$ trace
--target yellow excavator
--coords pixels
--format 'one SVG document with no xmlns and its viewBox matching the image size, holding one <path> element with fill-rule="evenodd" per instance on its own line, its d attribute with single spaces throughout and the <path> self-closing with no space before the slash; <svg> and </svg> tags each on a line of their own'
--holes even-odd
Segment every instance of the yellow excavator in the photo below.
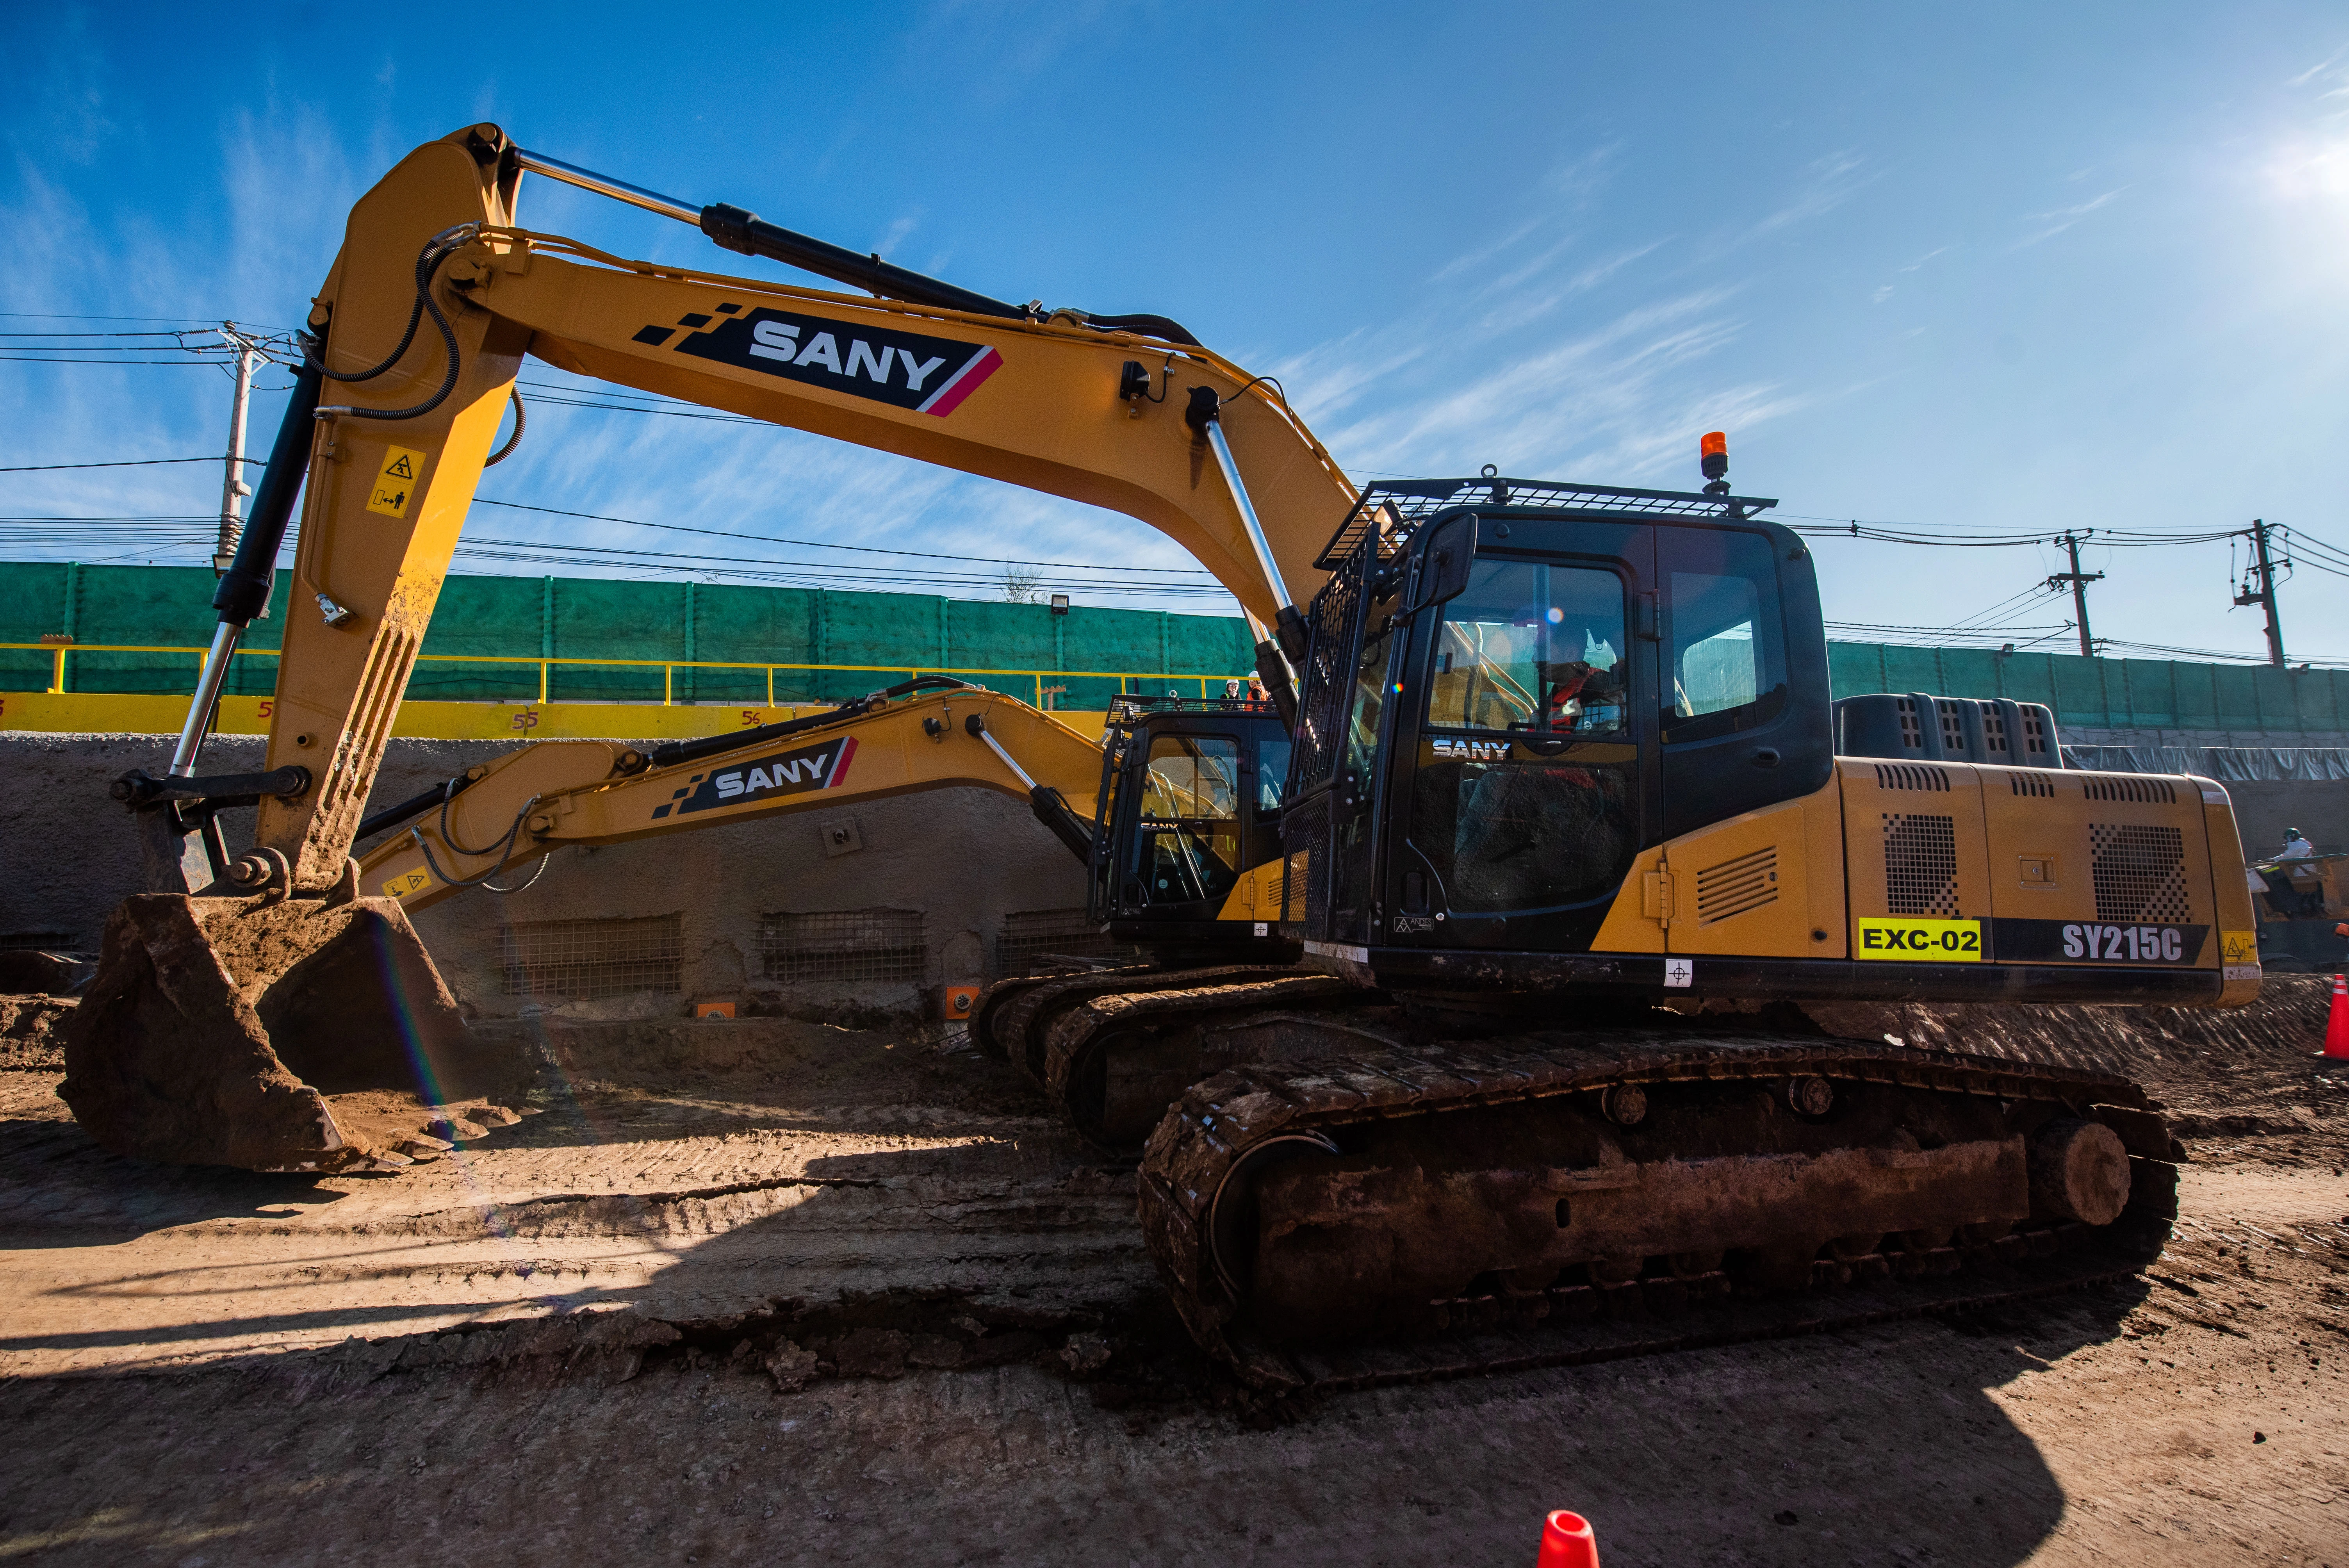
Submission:
<svg viewBox="0 0 2349 1568">
<path fill-rule="evenodd" d="M 1295 945 L 1240 960 L 999 983 L 972 1024 L 1108 1149 L 1139 1150 L 1140 1221 L 1176 1307 L 1201 1345 L 1258 1385 L 1354 1384 L 1727 1339 L 2065 1287 L 2142 1266 L 2168 1234 L 2177 1151 L 2157 1107 L 2061 1008 L 1959 1006 L 1926 1046 L 1882 1026 L 1919 1003 L 2240 1007 L 2259 993 L 2254 926 L 2229 797 L 2213 780 L 2064 770 L 2044 710 L 1928 696 L 1832 702 L 1816 576 L 1804 542 L 1728 487 L 1726 446 L 1706 438 L 1702 491 L 1633 490 L 1482 475 L 1353 488 L 1278 395 L 1164 319 L 1008 305 L 793 234 L 726 205 L 697 208 L 537 155 L 481 125 L 417 150 L 362 201 L 310 322 L 315 340 L 219 605 L 222 624 L 168 777 L 126 776 L 155 890 L 122 905 L 67 1041 L 67 1099 L 101 1143 L 156 1158 L 326 1169 L 395 1154 L 363 1118 L 501 1104 L 400 906 L 521 867 L 560 842 L 611 841 L 821 799 L 870 758 L 882 791 L 966 780 L 1014 789 L 1088 861 L 1095 912 L 1110 921 Z M 403 807 L 364 872 L 347 854 L 417 645 L 523 357 L 1124 511 L 1173 536 L 1234 593 L 1256 625 L 1268 703 L 1245 716 L 1170 713 L 1165 753 L 1139 720 L 1089 756 L 1048 717 L 991 693 L 909 689 L 687 752 L 535 747 Z M 512 222 L 526 170 L 694 222 L 718 242 L 870 290 L 869 300 L 618 259 Z M 305 471 L 309 480 L 265 770 L 206 779 L 194 767 L 226 655 L 254 613 Z M 1211 801 L 1255 799 L 1259 853 L 1229 838 L 1204 879 Z M 228 865 L 212 813 L 258 805 L 254 852 Z M 1096 766 L 1091 820 L 1070 800 Z"/>
</svg>

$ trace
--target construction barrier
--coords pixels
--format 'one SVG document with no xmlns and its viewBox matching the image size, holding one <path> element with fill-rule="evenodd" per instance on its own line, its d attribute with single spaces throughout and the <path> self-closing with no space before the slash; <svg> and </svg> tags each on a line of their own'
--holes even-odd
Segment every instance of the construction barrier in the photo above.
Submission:
<svg viewBox="0 0 2349 1568">
<path fill-rule="evenodd" d="M 1122 691 L 1216 696 L 1222 680 L 1253 668 L 1253 639 L 1236 617 L 811 589 L 545 577 L 451 576 L 445 584 L 406 696 L 411 702 L 488 704 L 493 728 L 519 711 L 620 706 L 771 710 L 841 701 L 915 673 L 951 674 L 1048 707 L 1097 712 Z M 1922 691 L 2048 704 L 2063 729 L 2202 730 L 2333 738 L 2349 732 L 2349 672 L 1834 642 L 1828 649 L 1834 695 Z M 25 696 L 160 696 L 190 693 L 213 626 L 210 568 L 19 562 L 0 570 L 0 727 L 26 728 L 58 710 L 16 700 Z M 276 649 L 291 579 L 282 574 L 268 614 L 254 624 L 225 689 L 233 696 L 265 698 L 274 690 Z M 637 725 L 563 732 L 631 736 L 669 733 Z"/>
</svg>

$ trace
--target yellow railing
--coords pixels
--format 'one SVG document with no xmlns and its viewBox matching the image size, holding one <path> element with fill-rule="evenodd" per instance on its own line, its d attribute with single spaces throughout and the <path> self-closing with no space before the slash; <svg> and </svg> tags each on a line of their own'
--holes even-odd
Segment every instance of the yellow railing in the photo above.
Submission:
<svg viewBox="0 0 2349 1568">
<path fill-rule="evenodd" d="M 468 655 L 422 654 L 419 661 L 509 666 L 537 666 L 539 704 L 548 704 L 552 668 L 558 666 L 659 668 L 663 673 L 663 706 L 674 706 L 675 673 L 679 670 L 754 670 L 765 673 L 767 707 L 775 707 L 776 671 L 865 673 L 916 677 L 925 674 L 1017 678 L 1032 683 L 1034 706 L 1045 708 L 1049 696 L 1066 686 L 1046 687 L 1046 680 L 1117 679 L 1120 694 L 1139 693 L 1147 682 L 1196 682 L 1201 697 L 1218 695 L 1209 687 L 1228 678 L 1223 675 L 981 668 L 927 669 L 917 666 L 717 661 Z M 36 651 L 52 655 L 49 695 L 64 694 L 68 655 L 79 653 L 181 655 L 192 656 L 200 675 L 207 650 L 201 646 L 42 643 L 0 643 L 0 651 Z M 279 650 L 239 648 L 237 657 L 277 658 Z"/>
</svg>

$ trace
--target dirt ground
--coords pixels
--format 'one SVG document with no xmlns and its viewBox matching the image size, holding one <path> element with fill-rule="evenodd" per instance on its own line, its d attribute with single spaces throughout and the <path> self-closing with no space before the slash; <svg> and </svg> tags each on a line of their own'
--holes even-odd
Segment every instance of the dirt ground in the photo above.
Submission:
<svg viewBox="0 0 2349 1568">
<path fill-rule="evenodd" d="M 753 1018 L 730 1023 L 521 1026 L 545 1063 L 538 1115 L 406 1174 L 316 1179 L 148 1167 L 96 1150 L 53 1097 L 58 1074 L 35 1037 L 0 1053 L 0 1561 L 264 1564 L 457 1557 L 515 1563 L 786 1562 L 1531 1563 L 1544 1510 L 1570 1506 L 1594 1519 L 1607 1564 L 2313 1563 L 2349 1568 L 2349 1069 L 2277 1047 L 2235 1060 L 2151 1047 L 2141 1066 L 2189 1140 L 2178 1238 L 2145 1279 L 1976 1315 L 1711 1351 L 1262 1405 L 1199 1362 L 1164 1312 L 1133 1224 L 1133 1179 L 1055 1127 L 1009 1070 L 933 1034 Z"/>
</svg>

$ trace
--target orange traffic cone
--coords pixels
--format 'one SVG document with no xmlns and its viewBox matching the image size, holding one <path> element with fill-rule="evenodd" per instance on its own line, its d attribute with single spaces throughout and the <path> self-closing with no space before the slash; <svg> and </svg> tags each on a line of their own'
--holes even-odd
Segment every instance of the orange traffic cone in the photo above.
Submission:
<svg viewBox="0 0 2349 1568">
<path fill-rule="evenodd" d="M 1536 1568 L 1599 1568 L 1599 1562 L 1592 1528 L 1587 1520 L 1573 1512 L 1561 1510 L 1547 1514 Z"/>
<path fill-rule="evenodd" d="M 2332 995 L 2324 1049 L 2322 1054 L 2326 1058 L 2349 1058 L 2349 979 L 2337 973 Z"/>
</svg>

